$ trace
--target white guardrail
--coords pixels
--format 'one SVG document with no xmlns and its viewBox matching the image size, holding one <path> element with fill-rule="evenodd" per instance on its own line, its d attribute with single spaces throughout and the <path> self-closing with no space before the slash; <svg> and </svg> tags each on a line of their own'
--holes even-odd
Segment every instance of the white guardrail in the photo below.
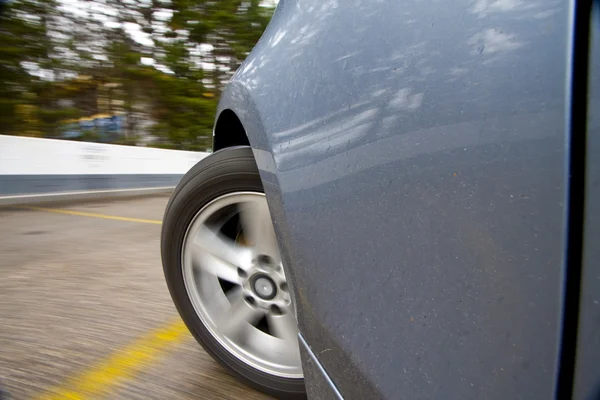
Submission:
<svg viewBox="0 0 600 400">
<path fill-rule="evenodd" d="M 0 135 L 0 204 L 7 204 L 67 198 L 91 197 L 101 195 L 110 196 L 171 190 L 185 173 L 208 153 L 82 142 Z"/>
</svg>

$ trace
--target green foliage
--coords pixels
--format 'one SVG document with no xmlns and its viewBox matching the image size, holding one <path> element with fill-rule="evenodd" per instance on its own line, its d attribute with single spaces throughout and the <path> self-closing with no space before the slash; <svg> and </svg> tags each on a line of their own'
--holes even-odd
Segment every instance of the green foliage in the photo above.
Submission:
<svg viewBox="0 0 600 400">
<path fill-rule="evenodd" d="M 142 143 L 165 148 L 204 150 L 210 148 L 215 109 L 223 86 L 256 43 L 269 21 L 273 8 L 261 6 L 260 0 L 169 0 L 135 1 L 105 0 L 94 7 L 88 7 L 90 0 L 80 0 L 74 4 L 87 11 L 74 13 L 72 1 L 54 0 L 11 0 L 6 5 L 0 20 L 0 134 L 59 137 L 70 127 L 94 118 L 118 115 L 124 117 L 123 134 L 112 141 L 133 145 Z M 76 140 L 106 141 L 99 130 L 88 126 Z"/>
<path fill-rule="evenodd" d="M 15 0 L 7 4 L 0 19 L 0 133 L 12 133 L 36 136 L 42 136 L 37 117 L 38 108 L 36 101 L 35 91 L 39 84 L 39 78 L 31 75 L 25 66 L 46 58 L 49 45 L 45 23 L 53 1 L 45 3 L 21 0 Z"/>
</svg>

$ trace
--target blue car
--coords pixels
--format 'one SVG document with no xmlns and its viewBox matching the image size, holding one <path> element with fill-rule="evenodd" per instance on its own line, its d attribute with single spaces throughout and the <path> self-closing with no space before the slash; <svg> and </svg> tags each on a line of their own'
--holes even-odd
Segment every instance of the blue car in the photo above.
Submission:
<svg viewBox="0 0 600 400">
<path fill-rule="evenodd" d="M 278 398 L 346 399 L 589 399 L 600 395 L 600 108 L 600 31 L 597 6 L 590 1 L 462 0 L 452 1 L 282 0 L 266 32 L 227 86 L 221 98 L 214 130 L 214 152 L 191 169 L 175 189 L 165 214 L 162 235 L 162 262 L 172 298 L 193 336 L 216 360 L 247 383 Z"/>
</svg>

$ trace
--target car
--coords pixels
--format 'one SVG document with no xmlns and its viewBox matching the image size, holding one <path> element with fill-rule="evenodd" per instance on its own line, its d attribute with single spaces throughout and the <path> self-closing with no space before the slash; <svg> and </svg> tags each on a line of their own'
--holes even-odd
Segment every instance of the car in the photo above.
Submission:
<svg viewBox="0 0 600 400">
<path fill-rule="evenodd" d="M 162 259 L 167 282 L 177 310 L 198 342 L 222 365 L 249 384 L 278 398 L 351 399 L 442 398 L 446 399 L 591 398 L 600 394 L 599 290 L 600 174 L 598 119 L 600 36 L 590 2 L 482 0 L 433 1 L 283 0 L 262 37 L 225 88 L 218 107 L 214 131 L 214 152 L 190 170 L 176 188 L 166 209 L 162 231 Z"/>
</svg>

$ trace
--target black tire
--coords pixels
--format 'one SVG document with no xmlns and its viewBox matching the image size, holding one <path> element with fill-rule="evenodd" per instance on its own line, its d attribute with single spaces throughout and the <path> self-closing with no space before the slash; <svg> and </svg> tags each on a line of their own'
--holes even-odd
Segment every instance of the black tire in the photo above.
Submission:
<svg viewBox="0 0 600 400">
<path fill-rule="evenodd" d="M 231 192 L 246 191 L 264 192 L 259 173 L 251 149 L 247 147 L 235 147 L 224 149 L 214 153 L 199 162 L 183 177 L 173 193 L 165 211 L 161 235 L 161 248 L 164 273 L 170 293 L 180 315 L 190 331 L 203 348 L 217 361 L 233 374 L 251 386 L 278 398 L 285 399 L 306 399 L 304 380 L 273 376 L 252 367 L 239 360 L 218 343 L 204 325 L 196 313 L 185 288 L 181 262 L 181 253 L 186 230 L 198 211 L 207 204 L 218 197 Z"/>
</svg>

